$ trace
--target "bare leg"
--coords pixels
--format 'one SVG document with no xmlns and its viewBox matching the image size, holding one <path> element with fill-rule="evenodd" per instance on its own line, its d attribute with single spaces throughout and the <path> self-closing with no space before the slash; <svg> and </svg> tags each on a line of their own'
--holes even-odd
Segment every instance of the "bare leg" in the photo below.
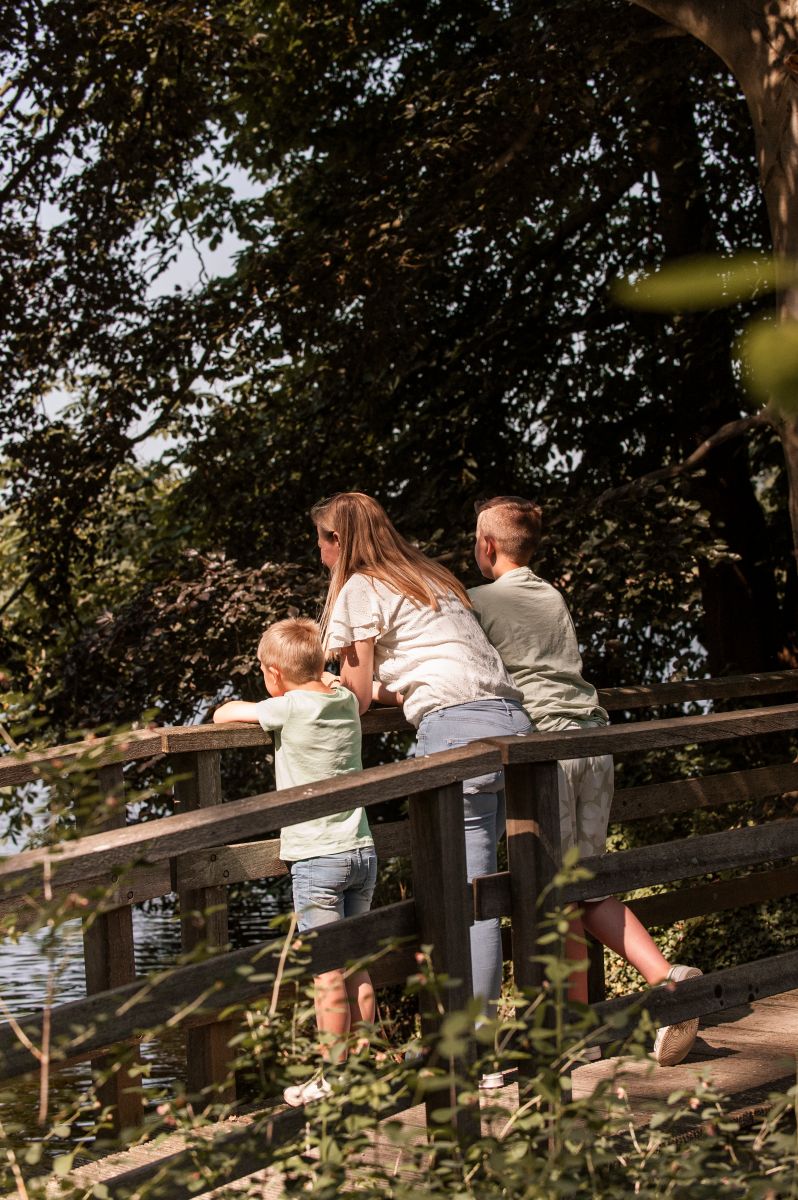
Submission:
<svg viewBox="0 0 798 1200">
<path fill-rule="evenodd" d="M 345 1060 L 347 1052 L 347 1043 L 350 1027 L 350 1004 L 343 971 L 339 969 L 323 973 L 314 977 L 314 995 L 317 1024 L 320 1036 L 321 1052 L 325 1061 L 336 1063 Z"/>
<path fill-rule="evenodd" d="M 572 963 L 586 963 L 588 956 L 583 921 L 578 912 L 570 917 L 570 928 L 565 941 L 565 958 Z M 588 1004 L 588 978 L 586 969 L 572 972 L 568 981 L 568 1000 L 575 1003 Z"/>
<path fill-rule="evenodd" d="M 637 969 L 649 985 L 661 983 L 668 975 L 670 964 L 660 951 L 646 929 L 628 907 L 612 896 L 603 900 L 585 903 L 582 915 L 583 927 L 597 940 L 624 958 Z"/>
<path fill-rule="evenodd" d="M 345 979 L 345 983 L 350 1015 L 350 1030 L 360 1030 L 355 1042 L 356 1053 L 365 1050 L 369 1044 L 369 1029 L 375 1023 L 376 1009 L 376 997 L 370 977 L 366 970 L 360 970 Z"/>
</svg>

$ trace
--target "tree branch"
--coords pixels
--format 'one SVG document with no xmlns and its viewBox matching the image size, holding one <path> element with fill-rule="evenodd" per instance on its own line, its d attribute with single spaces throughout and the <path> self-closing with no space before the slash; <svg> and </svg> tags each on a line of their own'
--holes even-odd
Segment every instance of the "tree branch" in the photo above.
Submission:
<svg viewBox="0 0 798 1200">
<path fill-rule="evenodd" d="M 756 414 L 727 423 L 706 439 L 683 462 L 660 468 L 616 488 L 606 490 L 596 500 L 597 507 L 631 493 L 644 491 L 649 487 L 659 482 L 695 471 L 712 450 L 728 441 L 738 437 L 749 430 L 768 425 L 774 428 L 774 421 L 769 411 L 764 409 Z"/>
</svg>

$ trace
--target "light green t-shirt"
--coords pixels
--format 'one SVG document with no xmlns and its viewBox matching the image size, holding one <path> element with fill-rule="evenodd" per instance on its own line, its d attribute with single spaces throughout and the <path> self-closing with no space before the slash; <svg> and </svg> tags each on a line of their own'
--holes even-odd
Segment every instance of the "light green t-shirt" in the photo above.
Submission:
<svg viewBox="0 0 798 1200">
<path fill-rule="evenodd" d="M 357 699 L 352 692 L 337 684 L 331 694 L 296 688 L 281 697 L 270 698 L 257 704 L 258 719 L 263 729 L 274 731 L 276 785 L 281 789 L 312 783 L 337 775 L 361 769 L 361 729 Z M 361 807 L 293 825 L 281 830 L 280 855 L 287 862 L 344 852 L 373 845 L 365 809 Z"/>
<path fill-rule="evenodd" d="M 582 663 L 572 618 L 563 597 L 553 586 L 537 576 L 526 566 L 505 573 L 492 583 L 470 589 L 469 594 L 476 614 L 488 638 L 498 651 L 516 686 L 522 691 L 524 707 L 537 729 L 554 731 L 566 727 L 569 722 L 607 724 L 609 717 L 599 705 L 596 689 L 582 678 Z"/>
</svg>

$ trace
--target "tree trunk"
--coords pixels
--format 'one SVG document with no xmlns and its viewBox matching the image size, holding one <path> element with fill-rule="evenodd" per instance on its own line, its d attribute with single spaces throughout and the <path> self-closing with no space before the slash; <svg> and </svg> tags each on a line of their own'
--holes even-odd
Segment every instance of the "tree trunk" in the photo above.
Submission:
<svg viewBox="0 0 798 1200">
<path fill-rule="evenodd" d="M 721 57 L 739 83 L 751 114 L 761 179 L 770 224 L 774 253 L 780 257 L 798 259 L 798 23 L 791 0 L 638 0 L 630 1 L 701 40 Z M 784 449 L 794 552 L 798 558 L 798 419 L 782 417 L 777 424 Z M 778 310 L 782 318 L 798 319 L 798 289 L 792 288 L 780 296 Z"/>
<path fill-rule="evenodd" d="M 771 562 L 767 524 L 753 488 L 747 442 L 742 435 L 715 449 L 705 460 L 702 471 L 685 479 L 686 490 L 709 513 L 713 529 L 726 542 L 737 561 L 698 564 L 705 622 L 700 637 L 706 649 L 710 674 L 742 673 L 776 669 L 785 633 Z M 704 154 L 695 123 L 693 105 L 685 90 L 664 92 L 659 77 L 640 93 L 640 119 L 650 132 L 641 150 L 644 161 L 658 178 L 659 228 L 666 259 L 717 252 L 717 243 L 702 172 Z M 675 461 L 687 459 L 717 429 L 740 418 L 731 360 L 733 325 L 728 309 L 684 314 L 674 320 L 673 355 L 679 366 L 680 385 L 669 393 L 671 420 L 668 438 Z M 672 43 L 657 48 L 660 68 L 665 54 L 672 60 L 664 63 L 667 77 L 678 80 L 684 59 L 683 46 Z"/>
</svg>

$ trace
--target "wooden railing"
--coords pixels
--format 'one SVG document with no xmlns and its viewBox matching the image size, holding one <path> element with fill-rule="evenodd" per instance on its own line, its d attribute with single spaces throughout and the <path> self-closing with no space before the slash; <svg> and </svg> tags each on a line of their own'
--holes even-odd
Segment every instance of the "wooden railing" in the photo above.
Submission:
<svg viewBox="0 0 798 1200">
<path fill-rule="evenodd" d="M 124 814 L 124 764 L 165 755 L 175 776 L 179 813 L 19 854 L 0 864 L 0 912 L 42 909 L 45 889 L 64 908 L 83 914 L 88 998 L 58 1005 L 48 1014 L 51 1064 L 90 1058 L 101 1068 L 111 1051 L 172 1020 L 186 1029 L 186 1090 L 232 1100 L 230 1036 L 238 1027 L 234 1013 L 270 993 L 280 947 L 274 943 L 229 950 L 225 890 L 232 884 L 286 873 L 272 835 L 283 825 L 407 796 L 410 820 L 373 826 L 379 856 L 410 854 L 414 897 L 318 931 L 308 941 L 307 976 L 356 958 L 375 956 L 372 974 L 377 986 L 405 981 L 420 945 L 432 945 L 435 968 L 461 983 L 447 990 L 446 1005 L 453 1010 L 465 1004 L 470 976 L 469 923 L 490 916 L 511 917 L 511 953 L 518 986 L 539 986 L 537 896 L 552 883 L 560 861 L 556 760 L 601 753 L 626 754 L 798 730 L 798 704 L 789 704 L 632 723 L 600 729 L 493 739 L 417 760 L 405 760 L 315 784 L 221 803 L 221 752 L 268 744 L 268 736 L 255 727 L 205 726 L 147 731 L 0 761 L 0 787 L 47 779 L 90 756 L 114 822 Z M 798 819 L 788 819 L 587 859 L 593 879 L 564 888 L 552 905 L 730 870 L 769 866 L 731 881 L 704 883 L 633 901 L 642 919 L 657 924 L 798 892 L 798 865 L 770 866 L 798 857 Z M 617 792 L 612 817 L 622 822 L 771 796 L 798 787 L 798 764 L 792 763 L 631 788 Z M 653 993 L 645 1003 L 659 1024 L 704 1014 L 798 986 L 798 950 L 684 983 L 675 994 Z M 461 780 L 505 767 L 508 816 L 508 870 L 466 886 Z M 135 976 L 131 905 L 174 891 L 179 894 L 183 950 L 202 957 L 145 983 Z M 614 710 L 798 692 L 798 672 L 612 690 L 601 694 L 602 703 Z M 23 1041 L 11 1023 L 0 1025 L 0 1079 L 39 1069 L 24 1040 L 41 1045 L 44 1014 L 22 1019 Z M 114 1108 L 119 1129 L 141 1121 L 141 1096 L 123 1069 L 104 1083 L 100 1096 Z M 363 731 L 372 734 L 403 728 L 400 712 L 367 713 Z M 274 1128 L 292 1129 L 296 1114 L 283 1114 Z M 630 1001 L 598 1001 L 600 1015 Z M 434 1030 L 435 1016 L 423 1013 L 425 1027 Z"/>
</svg>

